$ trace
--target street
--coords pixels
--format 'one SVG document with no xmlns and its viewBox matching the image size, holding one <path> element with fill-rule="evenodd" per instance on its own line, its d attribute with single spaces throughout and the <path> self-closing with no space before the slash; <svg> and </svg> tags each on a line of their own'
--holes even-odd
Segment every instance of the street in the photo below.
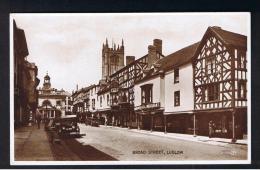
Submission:
<svg viewBox="0 0 260 170">
<path fill-rule="evenodd" d="M 81 133 L 86 133 L 86 135 L 81 138 L 71 139 L 66 139 L 64 140 L 67 146 L 83 160 L 119 160 L 130 161 L 175 160 L 240 160 L 247 159 L 247 146 L 243 145 L 227 144 L 219 146 L 176 139 L 173 139 L 162 137 L 146 134 L 141 134 L 130 130 L 111 127 L 93 127 L 80 124 Z M 76 145 L 81 145 L 80 147 Z M 89 159 L 84 159 L 86 157 Z"/>
<path fill-rule="evenodd" d="M 58 142 L 50 142 L 50 133 L 43 130 L 43 124 L 41 129 L 38 129 L 36 125 L 29 127 L 20 128 L 15 131 L 15 160 L 37 160 L 60 161 L 114 161 L 116 160 L 131 161 L 176 160 L 245 160 L 247 155 L 247 145 L 233 144 L 217 142 L 210 142 L 207 140 L 201 142 L 197 142 L 180 139 L 169 138 L 169 135 L 177 135 L 175 134 L 166 134 L 167 137 L 157 136 L 158 132 L 142 131 L 131 129 L 115 127 L 107 127 L 103 126 L 97 127 L 87 126 L 84 124 L 79 124 L 82 133 L 87 135 L 80 138 L 75 138 L 71 137 L 67 138 L 63 138 Z"/>
</svg>

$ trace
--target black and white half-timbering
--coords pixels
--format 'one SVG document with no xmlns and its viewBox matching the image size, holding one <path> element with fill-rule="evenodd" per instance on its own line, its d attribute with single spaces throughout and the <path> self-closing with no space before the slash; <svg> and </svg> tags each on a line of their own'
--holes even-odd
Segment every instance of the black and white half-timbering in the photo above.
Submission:
<svg viewBox="0 0 260 170">
<path fill-rule="evenodd" d="M 247 135 L 247 58 L 247 37 L 239 34 L 224 30 L 219 27 L 214 26 L 208 28 L 201 41 L 195 53 L 193 62 L 194 92 L 194 108 L 195 112 L 194 117 L 197 119 L 198 135 L 208 135 L 208 126 L 207 122 L 211 120 L 215 122 L 216 126 L 216 135 L 227 138 L 231 138 L 234 140 L 238 138 L 241 139 Z"/>
<path fill-rule="evenodd" d="M 11 53 L 11 79 L 11 107 L 14 113 L 10 116 L 11 122 L 11 162 L 15 164 L 24 165 L 31 161 L 36 164 L 41 164 L 43 160 L 48 164 L 59 164 L 61 160 L 69 164 L 81 165 L 90 164 L 154 164 L 154 160 L 159 164 L 194 164 L 219 164 L 226 163 L 245 164 L 251 161 L 251 69 L 250 24 L 250 15 L 246 13 L 209 13 L 121 14 L 40 14 L 13 14 L 11 18 L 11 38 L 13 45 Z"/>
<path fill-rule="evenodd" d="M 97 93 L 97 110 L 96 115 L 105 119 L 109 119 L 107 123 L 121 126 L 151 130 L 155 129 L 172 132 L 208 136 L 209 132 L 208 124 L 212 120 L 215 125 L 215 135 L 219 137 L 238 139 L 244 138 L 247 134 L 247 100 L 246 57 L 247 41 L 246 36 L 231 32 L 215 26 L 209 26 L 200 42 L 196 42 L 165 57 L 162 53 L 162 40 L 155 39 L 153 45 L 149 45 L 148 50 L 148 54 L 120 69 L 105 79 L 101 80 L 99 84 L 99 90 Z M 118 63 L 109 65 L 108 68 L 119 68 L 119 58 Z M 115 61 L 115 55 L 111 55 L 108 61 Z"/>
</svg>

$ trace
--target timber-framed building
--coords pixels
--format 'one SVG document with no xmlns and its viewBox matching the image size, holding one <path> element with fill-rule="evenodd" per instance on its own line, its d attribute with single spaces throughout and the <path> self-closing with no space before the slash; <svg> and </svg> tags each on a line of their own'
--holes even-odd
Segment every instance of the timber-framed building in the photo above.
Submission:
<svg viewBox="0 0 260 170">
<path fill-rule="evenodd" d="M 107 125 L 168 132 L 208 136 L 209 134 L 209 123 L 211 120 L 214 124 L 215 137 L 231 138 L 234 140 L 240 138 L 246 138 L 247 134 L 247 76 L 247 37 L 239 34 L 224 30 L 219 27 L 208 27 L 201 40 L 166 56 L 162 54 L 162 40 L 158 39 L 154 39 L 153 44 L 148 46 L 148 53 L 142 57 L 135 60 L 135 56 L 126 56 L 126 64 L 124 67 L 124 49 L 123 40 L 121 47 L 114 45 L 110 49 L 106 39 L 106 44 L 103 44 L 102 57 L 102 78 L 97 85 L 93 85 L 88 89 L 89 97 L 89 111 L 91 116 L 100 119 L 100 123 Z"/>
</svg>

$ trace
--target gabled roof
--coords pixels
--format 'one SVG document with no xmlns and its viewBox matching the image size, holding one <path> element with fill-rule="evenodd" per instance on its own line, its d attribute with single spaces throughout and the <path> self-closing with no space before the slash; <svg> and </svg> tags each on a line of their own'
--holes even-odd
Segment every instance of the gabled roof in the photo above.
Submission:
<svg viewBox="0 0 260 170">
<path fill-rule="evenodd" d="M 208 31 L 210 31 L 217 35 L 225 44 L 239 47 L 246 48 L 247 46 L 247 37 L 244 35 L 243 35 L 236 33 L 221 29 L 221 27 L 211 26 L 213 27 L 208 27 L 208 28 L 205 34 L 207 34 Z"/>
<path fill-rule="evenodd" d="M 179 66 L 185 64 L 189 62 L 191 62 L 192 57 L 193 57 L 195 52 L 196 52 L 197 47 L 198 47 L 200 42 L 196 42 L 198 43 L 195 43 L 186 47 L 175 52 L 157 61 L 155 64 L 159 64 L 160 66 L 160 70 L 167 70 L 176 66 Z"/>
<path fill-rule="evenodd" d="M 85 87 L 78 90 L 74 92 L 73 93 L 72 95 L 74 96 L 79 94 L 80 93 L 84 93 L 88 91 L 92 88 L 96 86 L 97 85 L 92 85 Z"/>
<path fill-rule="evenodd" d="M 193 44 L 192 44 L 175 52 L 164 57 L 153 64 L 155 66 L 153 67 L 158 67 L 158 69 L 152 68 L 151 69 L 146 71 L 146 75 L 141 79 L 142 80 L 136 81 L 136 84 L 140 83 L 149 79 L 153 77 L 155 77 L 168 70 L 173 69 L 175 68 L 173 67 L 178 67 L 187 63 L 192 62 L 192 59 L 195 53 L 198 46 L 199 46 L 200 42 L 198 42 Z"/>
<path fill-rule="evenodd" d="M 193 58 L 195 59 L 202 48 L 206 42 L 206 41 L 211 35 L 215 36 L 227 46 L 229 47 L 231 46 L 244 49 L 246 50 L 247 48 L 247 37 L 244 35 L 239 34 L 224 30 L 220 27 L 214 26 L 210 26 L 212 27 L 208 27 L 208 28 L 203 36 L 203 37 L 200 42 L 199 46 L 198 46 Z"/>
</svg>

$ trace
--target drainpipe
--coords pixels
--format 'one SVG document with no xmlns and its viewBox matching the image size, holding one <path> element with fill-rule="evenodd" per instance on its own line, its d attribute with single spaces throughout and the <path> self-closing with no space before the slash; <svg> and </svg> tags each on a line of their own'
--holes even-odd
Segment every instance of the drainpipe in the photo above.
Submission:
<svg viewBox="0 0 260 170">
<path fill-rule="evenodd" d="M 150 130 L 152 133 L 153 129 L 153 115 L 151 113 L 151 130 Z"/>
<path fill-rule="evenodd" d="M 194 125 L 193 136 L 196 137 L 196 116 L 194 112 L 193 116 L 194 120 L 193 123 Z"/>
<path fill-rule="evenodd" d="M 231 142 L 234 143 L 236 142 L 235 129 L 235 110 L 233 110 L 232 113 L 232 138 Z"/>
<path fill-rule="evenodd" d="M 140 119 L 140 115 L 138 113 L 137 116 L 137 122 L 138 130 L 140 130 L 140 124 L 139 123 Z"/>
<path fill-rule="evenodd" d="M 167 122 L 166 115 L 164 115 L 164 132 L 166 135 L 167 131 Z"/>
</svg>

